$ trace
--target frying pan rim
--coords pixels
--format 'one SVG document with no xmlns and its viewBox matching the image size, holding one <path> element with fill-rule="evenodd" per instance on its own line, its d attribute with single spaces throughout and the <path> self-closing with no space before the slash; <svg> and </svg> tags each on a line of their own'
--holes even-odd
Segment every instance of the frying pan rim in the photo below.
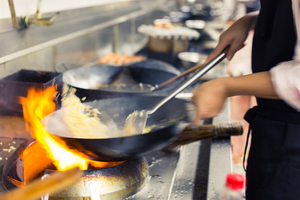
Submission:
<svg viewBox="0 0 300 200">
<path fill-rule="evenodd" d="M 187 120 L 188 116 L 188 112 L 186 108 L 185 111 L 184 115 L 180 116 L 179 118 L 175 119 L 174 118 L 170 124 L 170 121 L 162 123 L 159 124 L 148 132 L 143 134 L 139 134 L 127 136 L 114 137 L 104 138 L 89 138 L 69 136 L 65 136 L 52 133 L 46 129 L 46 130 L 49 134 L 54 136 L 68 139 L 83 140 L 89 140 L 93 139 L 100 140 L 122 139 L 135 136 L 140 137 L 150 134 L 155 133 L 162 129 L 167 129 L 176 124 L 185 124 L 186 127 L 189 123 L 189 120 Z M 146 96 L 140 95 L 142 96 L 124 97 L 118 97 L 105 99 L 101 99 L 96 101 L 85 102 L 81 104 L 89 105 L 94 104 L 97 102 L 113 100 L 117 101 L 121 99 L 125 99 L 140 98 L 148 98 L 150 97 Z M 189 102 L 188 100 L 184 99 L 177 98 L 175 96 L 174 100 L 176 99 L 176 101 L 180 102 L 184 105 Z M 150 98 L 159 99 L 164 98 L 164 96 L 153 96 Z M 57 110 L 52 113 L 51 113 L 42 119 L 41 121 L 50 115 L 57 111 Z M 162 124 L 166 124 L 165 126 L 161 127 L 158 126 Z M 158 127 L 160 128 L 155 128 Z"/>
<path fill-rule="evenodd" d="M 188 123 L 181 120 L 179 120 L 167 126 L 162 127 L 164 128 L 154 129 L 147 133 L 141 134 L 132 135 L 128 136 L 115 137 L 103 138 L 81 138 L 69 136 L 63 136 L 52 133 L 47 131 L 49 134 L 54 136 L 67 139 L 84 140 L 89 140 L 93 139 L 98 140 L 106 140 L 121 139 L 131 137 L 142 137 L 146 135 L 153 134 L 158 134 L 158 130 L 161 129 L 165 129 L 170 128 L 170 127 L 175 125 L 176 124 L 184 124 L 188 125 Z M 178 134 L 180 133 L 176 133 L 176 135 Z"/>
<path fill-rule="evenodd" d="M 149 94 L 154 91 L 121 91 L 109 89 L 107 89 L 104 87 L 100 87 L 96 89 L 92 89 L 80 86 L 77 86 L 68 82 L 64 81 L 64 75 L 83 68 L 75 68 L 62 73 L 62 81 L 70 87 L 72 87 L 84 90 L 94 91 L 98 91 L 111 92 L 119 94 Z M 137 66 L 113 66 L 107 65 L 103 66 L 99 65 L 95 65 L 88 68 L 92 68 L 111 67 L 122 68 L 119 73 L 122 73 L 122 71 L 124 68 L 135 69 L 154 70 L 153 71 L 165 73 L 173 76 L 174 77 L 179 74 L 177 74 L 175 73 L 170 71 L 162 70 L 154 68 L 148 68 Z M 163 88 L 158 91 L 170 90 L 168 89 L 170 88 Z M 181 80 L 183 79 L 178 79 Z M 147 83 L 142 83 L 145 84 Z"/>
</svg>

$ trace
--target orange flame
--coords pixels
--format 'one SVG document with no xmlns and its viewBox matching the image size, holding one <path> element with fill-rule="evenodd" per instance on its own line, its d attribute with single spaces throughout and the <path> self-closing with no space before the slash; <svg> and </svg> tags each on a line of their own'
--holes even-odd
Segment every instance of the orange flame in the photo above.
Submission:
<svg viewBox="0 0 300 200">
<path fill-rule="evenodd" d="M 51 136 L 45 129 L 42 124 L 41 120 L 46 116 L 51 113 L 55 111 L 55 104 L 53 100 L 56 90 L 54 86 L 48 88 L 45 90 L 36 90 L 33 88 L 28 90 L 28 96 L 25 98 L 20 96 L 20 102 L 23 107 L 24 118 L 27 122 L 26 126 L 28 129 L 30 124 L 32 138 L 36 139 L 37 143 L 38 141 L 46 151 L 48 155 L 47 155 L 53 162 L 57 169 L 61 171 L 65 171 L 78 166 L 82 170 L 87 170 L 89 164 L 97 168 L 106 168 L 115 166 L 121 164 L 123 162 L 99 162 L 90 160 L 79 156 L 64 147 L 55 141 Z"/>
</svg>

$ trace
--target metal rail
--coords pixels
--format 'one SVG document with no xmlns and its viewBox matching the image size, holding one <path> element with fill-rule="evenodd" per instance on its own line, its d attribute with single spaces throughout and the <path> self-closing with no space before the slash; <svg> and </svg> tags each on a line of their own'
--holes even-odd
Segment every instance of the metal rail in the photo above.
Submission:
<svg viewBox="0 0 300 200">
<path fill-rule="evenodd" d="M 16 52 L 2 57 L 0 57 L 0 64 L 7 62 L 26 55 L 36 52 L 49 47 L 63 43 L 68 41 L 94 32 L 126 21 L 146 14 L 155 10 L 159 8 L 155 6 L 152 7 L 144 8 L 141 10 L 133 12 L 111 20 L 105 21 L 107 22 L 102 23 L 71 33 L 42 43 Z"/>
</svg>

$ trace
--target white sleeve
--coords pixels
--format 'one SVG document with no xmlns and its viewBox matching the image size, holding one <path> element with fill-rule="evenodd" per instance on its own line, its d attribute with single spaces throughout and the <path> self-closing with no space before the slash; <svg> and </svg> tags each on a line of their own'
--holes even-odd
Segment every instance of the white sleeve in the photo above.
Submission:
<svg viewBox="0 0 300 200">
<path fill-rule="evenodd" d="M 292 61 L 284 62 L 280 63 L 274 67 L 270 70 L 272 82 L 277 95 L 291 106 L 300 111 L 300 0 L 292 0 L 294 18 L 297 35 L 297 41 L 295 47 L 295 53 Z"/>
<path fill-rule="evenodd" d="M 295 60 L 287 62 L 283 62 L 274 67 L 270 70 L 273 86 L 277 95 L 287 103 L 291 106 L 300 111 L 300 62 Z"/>
</svg>

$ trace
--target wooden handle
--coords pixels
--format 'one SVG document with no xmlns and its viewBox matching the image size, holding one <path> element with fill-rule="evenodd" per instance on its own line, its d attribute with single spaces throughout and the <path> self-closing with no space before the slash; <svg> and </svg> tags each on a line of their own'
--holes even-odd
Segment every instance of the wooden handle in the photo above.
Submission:
<svg viewBox="0 0 300 200">
<path fill-rule="evenodd" d="M 60 172 L 62 171 L 55 172 L 51 174 L 51 175 L 43 180 L 40 179 L 38 180 L 33 181 L 24 187 L 22 188 L 18 188 L 14 189 L 10 192 L 2 195 L 0 195 L 0 199 L 3 200 L 32 200 L 39 199 L 44 195 L 48 193 L 51 194 L 59 191 L 70 185 L 74 184 L 77 181 L 83 176 L 83 171 L 82 171 L 78 168 L 73 168 L 73 169 L 66 171 Z"/>
<path fill-rule="evenodd" d="M 156 87 L 155 90 L 158 90 L 172 83 L 183 76 L 184 76 L 192 72 L 196 71 L 204 66 L 207 63 L 202 63 L 204 64 L 199 64 L 194 67 L 189 69 L 174 77 L 164 82 Z"/>
<path fill-rule="evenodd" d="M 189 127 L 191 126 L 186 127 L 182 133 L 180 133 L 179 137 L 169 145 L 165 148 L 165 150 L 174 148 L 175 147 L 182 145 L 190 144 L 190 143 L 204 139 L 210 138 L 223 137 L 242 135 L 243 133 L 243 128 L 242 123 L 227 123 L 229 124 L 224 124 L 214 125 L 210 124 L 206 125 L 201 125 L 197 127 Z"/>
<path fill-rule="evenodd" d="M 172 83 L 183 76 L 184 76 L 192 72 L 194 72 L 198 70 L 207 64 L 209 62 L 206 62 L 202 64 L 199 64 L 189 69 L 174 77 L 162 83 L 155 88 L 155 90 L 158 90 Z M 228 50 L 229 50 L 229 46 L 225 48 L 221 53 L 223 53 L 227 54 Z"/>
</svg>

